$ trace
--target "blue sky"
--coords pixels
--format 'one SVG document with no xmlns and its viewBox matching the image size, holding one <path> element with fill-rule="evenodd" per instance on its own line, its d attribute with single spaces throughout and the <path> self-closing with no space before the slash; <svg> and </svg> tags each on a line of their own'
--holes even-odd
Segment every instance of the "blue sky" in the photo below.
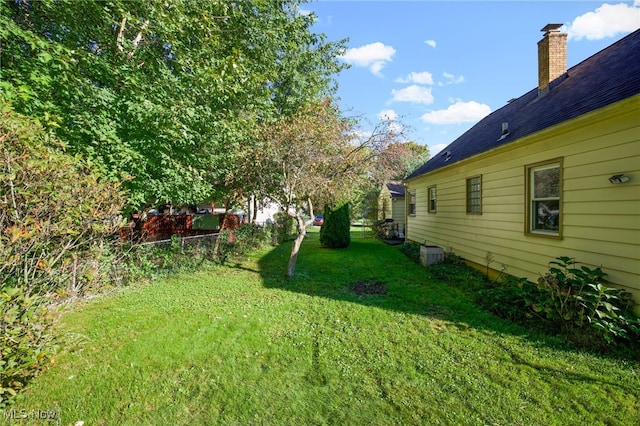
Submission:
<svg viewBox="0 0 640 426">
<path fill-rule="evenodd" d="M 548 23 L 565 24 L 563 30 L 569 34 L 567 48 L 567 64 L 570 68 L 640 27 L 640 0 L 610 2 L 594 1 L 370 1 L 321 0 L 302 5 L 303 13 L 313 12 L 318 18 L 313 31 L 326 34 L 330 41 L 348 38 L 348 49 L 342 60 L 352 66 L 337 76 L 339 104 L 348 115 L 365 116 L 371 124 L 362 126 L 371 128 L 383 116 L 399 119 L 411 128 L 407 139 L 428 146 L 433 156 L 485 116 L 505 105 L 509 99 L 516 98 L 537 87 L 537 43 L 542 37 L 541 29 Z"/>
</svg>

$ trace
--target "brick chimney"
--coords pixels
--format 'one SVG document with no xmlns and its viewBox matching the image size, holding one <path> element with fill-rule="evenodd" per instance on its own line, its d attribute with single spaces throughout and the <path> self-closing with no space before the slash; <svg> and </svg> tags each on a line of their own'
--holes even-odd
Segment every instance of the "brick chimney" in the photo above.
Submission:
<svg viewBox="0 0 640 426">
<path fill-rule="evenodd" d="M 548 24 L 541 30 L 545 33 L 542 40 L 538 41 L 538 54 L 539 82 L 538 87 L 540 95 L 544 95 L 548 90 L 549 83 L 567 71 L 566 47 L 567 41 L 567 34 L 559 32 L 562 24 Z"/>
</svg>

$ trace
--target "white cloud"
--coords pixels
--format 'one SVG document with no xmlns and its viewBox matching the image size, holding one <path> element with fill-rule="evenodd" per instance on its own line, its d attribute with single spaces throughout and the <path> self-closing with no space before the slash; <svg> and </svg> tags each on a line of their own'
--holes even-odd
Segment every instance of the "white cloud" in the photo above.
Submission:
<svg viewBox="0 0 640 426">
<path fill-rule="evenodd" d="M 373 74 L 377 76 L 382 76 L 381 69 L 387 64 L 383 61 L 378 61 L 374 63 L 369 67 L 369 68 L 372 73 Z"/>
<path fill-rule="evenodd" d="M 391 109 L 381 111 L 378 115 L 379 121 L 385 122 L 388 130 L 394 132 L 398 133 L 402 132 L 403 128 L 402 124 L 396 121 L 400 117 L 395 111 Z"/>
<path fill-rule="evenodd" d="M 455 124 L 470 122 L 476 122 L 483 118 L 492 111 L 488 105 L 479 103 L 474 101 L 465 102 L 458 100 L 446 109 L 433 111 L 422 115 L 421 118 L 424 122 L 438 125 Z"/>
<path fill-rule="evenodd" d="M 391 94 L 393 95 L 391 102 L 405 102 L 418 103 L 429 104 L 433 103 L 434 99 L 432 93 L 431 88 L 423 87 L 416 85 L 412 85 L 402 89 L 396 90 L 392 90 Z"/>
<path fill-rule="evenodd" d="M 445 80 L 444 82 L 439 82 L 439 86 L 441 86 L 453 84 L 459 84 L 464 82 L 465 81 L 464 76 L 456 76 L 452 74 L 445 72 L 444 71 L 443 76 Z"/>
<path fill-rule="evenodd" d="M 359 145 L 362 141 L 365 141 L 372 137 L 372 133 L 371 131 L 367 131 L 360 129 L 358 129 L 349 135 L 350 141 L 351 144 L 355 146 Z"/>
<path fill-rule="evenodd" d="M 388 120 L 392 121 L 396 120 L 399 116 L 398 115 L 395 111 L 391 109 L 381 111 L 378 115 L 379 120 Z"/>
<path fill-rule="evenodd" d="M 633 6 L 623 3 L 613 5 L 609 4 L 604 4 L 598 8 L 593 12 L 589 12 L 575 18 L 573 22 L 564 28 L 568 35 L 569 39 L 581 40 L 583 38 L 590 40 L 597 40 L 614 36 L 620 33 L 625 33 L 634 31 L 640 27 L 640 1 L 636 0 Z"/>
<path fill-rule="evenodd" d="M 428 145 L 429 149 L 429 153 L 431 157 L 434 157 L 444 149 L 447 145 L 448 144 L 440 143 L 442 144 Z"/>
<path fill-rule="evenodd" d="M 433 48 L 436 48 L 436 41 L 434 40 L 426 40 L 425 43 L 426 44 Z"/>
<path fill-rule="evenodd" d="M 400 133 L 402 132 L 403 128 L 402 124 L 396 120 L 400 117 L 397 112 L 391 109 L 386 109 L 379 112 L 378 115 L 378 119 L 383 122 L 387 129 L 393 132 Z"/>
<path fill-rule="evenodd" d="M 359 47 L 348 49 L 342 57 L 343 60 L 353 65 L 364 67 L 368 67 L 374 75 L 381 76 L 380 70 L 393 59 L 392 58 L 396 51 L 393 47 L 387 46 L 380 42 L 376 42 Z"/>
<path fill-rule="evenodd" d="M 395 82 L 404 83 L 410 83 L 423 84 L 432 85 L 434 84 L 433 77 L 431 73 L 424 71 L 426 72 L 412 72 L 405 78 L 398 78 Z"/>
</svg>

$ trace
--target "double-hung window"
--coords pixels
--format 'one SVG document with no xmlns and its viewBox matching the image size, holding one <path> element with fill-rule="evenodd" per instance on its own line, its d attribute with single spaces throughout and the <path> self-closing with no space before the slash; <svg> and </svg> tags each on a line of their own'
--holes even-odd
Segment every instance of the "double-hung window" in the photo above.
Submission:
<svg viewBox="0 0 640 426">
<path fill-rule="evenodd" d="M 562 158 L 561 158 L 526 166 L 527 207 L 526 212 L 526 234 L 554 237 L 561 237 L 562 209 Z"/>
<path fill-rule="evenodd" d="M 430 187 L 428 187 L 428 211 L 432 213 L 434 213 L 437 211 L 436 208 L 437 194 L 435 185 Z"/>
<path fill-rule="evenodd" d="M 416 215 L 416 191 L 415 190 L 411 191 L 410 190 L 409 209 L 409 215 L 414 216 Z"/>
<path fill-rule="evenodd" d="M 482 189 L 481 185 L 482 179 L 480 175 L 466 179 L 466 212 L 469 214 L 481 214 L 482 212 L 481 193 Z"/>
</svg>

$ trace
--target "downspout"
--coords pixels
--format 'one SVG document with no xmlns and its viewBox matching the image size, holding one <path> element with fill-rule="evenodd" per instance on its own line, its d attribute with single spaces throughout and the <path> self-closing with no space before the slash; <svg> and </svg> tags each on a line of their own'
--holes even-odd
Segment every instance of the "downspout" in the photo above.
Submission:
<svg viewBox="0 0 640 426">
<path fill-rule="evenodd" d="M 406 244 L 408 241 L 407 237 L 408 233 L 409 210 L 410 196 L 409 192 L 408 191 L 408 186 L 405 180 L 402 182 L 405 192 L 405 211 L 404 232 L 404 243 Z"/>
</svg>

